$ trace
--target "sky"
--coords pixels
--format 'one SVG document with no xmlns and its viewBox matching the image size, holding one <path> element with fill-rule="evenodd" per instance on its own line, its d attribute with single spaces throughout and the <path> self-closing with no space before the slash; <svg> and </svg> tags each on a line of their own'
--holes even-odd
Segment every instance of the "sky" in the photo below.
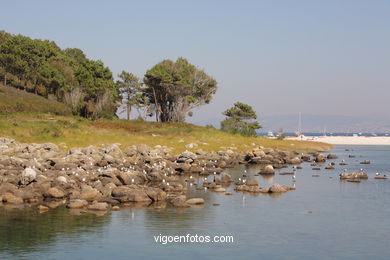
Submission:
<svg viewBox="0 0 390 260">
<path fill-rule="evenodd" d="M 380 116 L 389 119 L 390 77 L 390 1 L 373 0 L 279 1 L 228 1 L 207 0 L 179 1 L 86 1 L 35 1 L 3 0 L 1 4 L 0 29 L 15 34 L 20 34 L 36 38 L 53 40 L 62 48 L 74 47 L 82 49 L 89 58 L 102 60 L 116 76 L 124 69 L 142 78 L 146 71 L 161 60 L 184 57 L 217 80 L 219 88 L 211 103 L 196 110 L 189 122 L 218 125 L 223 118 L 221 113 L 237 101 L 252 105 L 259 117 L 266 116 L 304 113 L 318 115 Z"/>
</svg>

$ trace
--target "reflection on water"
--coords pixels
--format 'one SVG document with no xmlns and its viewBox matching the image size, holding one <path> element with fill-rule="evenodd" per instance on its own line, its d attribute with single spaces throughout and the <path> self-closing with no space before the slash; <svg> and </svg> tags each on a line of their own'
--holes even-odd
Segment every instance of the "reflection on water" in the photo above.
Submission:
<svg viewBox="0 0 390 260">
<path fill-rule="evenodd" d="M 151 205 L 129 204 L 117 212 L 112 212 L 102 216 L 90 215 L 70 215 L 68 210 L 62 207 L 41 214 L 31 208 L 7 210 L 0 208 L 0 259 L 128 259 L 132 258 L 187 259 L 207 258 L 212 259 L 252 259 L 257 258 L 272 259 L 365 259 L 370 257 L 374 259 L 388 259 L 390 243 L 390 180 L 373 180 L 375 172 L 390 173 L 390 147 L 364 146 L 354 147 L 354 151 L 345 151 L 345 147 L 339 146 L 333 151 L 339 155 L 338 163 L 343 159 L 350 165 L 341 167 L 337 162 L 334 170 L 313 171 L 309 163 L 303 165 L 303 169 L 297 171 L 295 184 L 291 175 L 278 175 L 279 172 L 292 170 L 291 168 L 278 170 L 274 176 L 256 174 L 261 170 L 258 166 L 247 167 L 243 165 L 227 170 L 236 182 L 240 178 L 257 180 L 261 187 L 268 187 L 275 183 L 292 186 L 296 185 L 297 190 L 281 194 L 251 194 L 234 192 L 234 184 L 225 188 L 234 195 L 230 196 L 208 190 L 197 190 L 196 185 L 181 182 L 188 187 L 187 197 L 203 197 L 206 202 L 204 206 L 181 209 L 171 208 L 164 203 Z M 162 245 L 154 242 L 153 236 L 166 235 L 234 235 L 234 244 L 172 244 Z M 358 183 L 352 183 L 339 180 L 338 175 L 346 166 L 350 170 L 358 170 L 363 167 L 359 162 L 363 159 L 372 160 L 372 165 L 363 165 L 371 178 Z M 357 158 L 349 158 L 348 154 L 354 154 Z M 202 185 L 204 180 L 200 179 L 197 184 Z M 320 174 L 315 179 L 312 174 Z M 219 206 L 212 205 L 218 202 Z"/>
<path fill-rule="evenodd" d="M 28 252 L 45 250 L 46 247 L 54 244 L 65 235 L 72 236 L 75 238 L 80 239 L 79 233 L 99 232 L 99 228 L 107 223 L 109 216 L 98 217 L 92 214 L 82 215 L 77 215 L 69 214 L 69 211 L 63 207 L 43 213 L 39 213 L 36 209 L 28 206 L 15 207 L 5 206 L 0 208 L 0 228 L 1 232 L 0 239 L 0 252 L 5 252 L 11 255 L 15 255 Z M 82 244 L 82 239 L 78 241 Z"/>
</svg>

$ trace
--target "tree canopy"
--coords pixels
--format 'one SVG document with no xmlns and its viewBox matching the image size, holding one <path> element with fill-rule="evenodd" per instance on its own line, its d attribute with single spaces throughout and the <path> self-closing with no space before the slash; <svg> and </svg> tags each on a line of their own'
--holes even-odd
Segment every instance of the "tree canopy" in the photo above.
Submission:
<svg viewBox="0 0 390 260">
<path fill-rule="evenodd" d="M 256 121 L 257 117 L 256 113 L 251 106 L 240 102 L 236 102 L 233 106 L 222 113 L 222 114 L 226 116 L 227 118 L 221 122 L 221 129 L 233 133 L 238 133 L 247 136 L 256 136 L 256 129 L 260 129 L 261 125 Z"/>
<path fill-rule="evenodd" d="M 197 107 L 210 102 L 217 89 L 217 84 L 216 80 L 208 75 L 202 70 L 191 64 L 185 58 L 179 58 L 174 62 L 168 59 L 157 64 L 146 72 L 144 79 L 146 86 L 144 93 L 155 107 L 156 111 L 156 119 L 165 122 L 170 121 L 179 122 L 183 122 L 187 114 L 193 109 Z"/>
<path fill-rule="evenodd" d="M 59 101 L 64 102 L 71 106 L 74 113 L 88 118 L 111 117 L 115 115 L 119 93 L 111 72 L 101 61 L 96 61 L 88 59 L 81 50 L 75 48 L 62 50 L 53 41 L 34 39 L 20 35 L 12 35 L 0 30 L 0 76 L 7 78 L 10 85 L 42 96 L 54 98 Z"/>
</svg>

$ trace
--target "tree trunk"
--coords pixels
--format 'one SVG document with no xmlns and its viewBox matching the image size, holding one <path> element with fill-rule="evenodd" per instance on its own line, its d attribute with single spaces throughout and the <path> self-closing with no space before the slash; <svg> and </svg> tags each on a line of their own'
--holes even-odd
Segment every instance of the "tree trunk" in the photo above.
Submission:
<svg viewBox="0 0 390 260">
<path fill-rule="evenodd" d="M 127 120 L 130 120 L 131 109 L 131 105 L 129 104 L 127 104 Z"/>
</svg>

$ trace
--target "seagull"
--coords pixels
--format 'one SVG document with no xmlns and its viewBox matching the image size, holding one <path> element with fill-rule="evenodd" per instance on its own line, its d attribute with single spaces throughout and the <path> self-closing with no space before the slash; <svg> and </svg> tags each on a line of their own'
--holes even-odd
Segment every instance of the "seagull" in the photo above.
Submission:
<svg viewBox="0 0 390 260">
<path fill-rule="evenodd" d="M 132 179 L 131 182 L 134 183 L 134 179 Z"/>
<path fill-rule="evenodd" d="M 247 170 L 244 170 L 244 173 L 247 173 Z"/>
<path fill-rule="evenodd" d="M 243 182 L 245 185 L 246 180 L 244 178 Z"/>
<path fill-rule="evenodd" d="M 377 176 L 381 175 L 377 172 L 376 175 Z"/>
<path fill-rule="evenodd" d="M 163 179 L 162 182 L 165 183 L 165 179 Z"/>
<path fill-rule="evenodd" d="M 167 186 L 169 186 L 169 183 L 167 183 Z"/>
<path fill-rule="evenodd" d="M 190 175 L 190 179 L 194 178 L 192 177 L 194 176 Z"/>
</svg>

